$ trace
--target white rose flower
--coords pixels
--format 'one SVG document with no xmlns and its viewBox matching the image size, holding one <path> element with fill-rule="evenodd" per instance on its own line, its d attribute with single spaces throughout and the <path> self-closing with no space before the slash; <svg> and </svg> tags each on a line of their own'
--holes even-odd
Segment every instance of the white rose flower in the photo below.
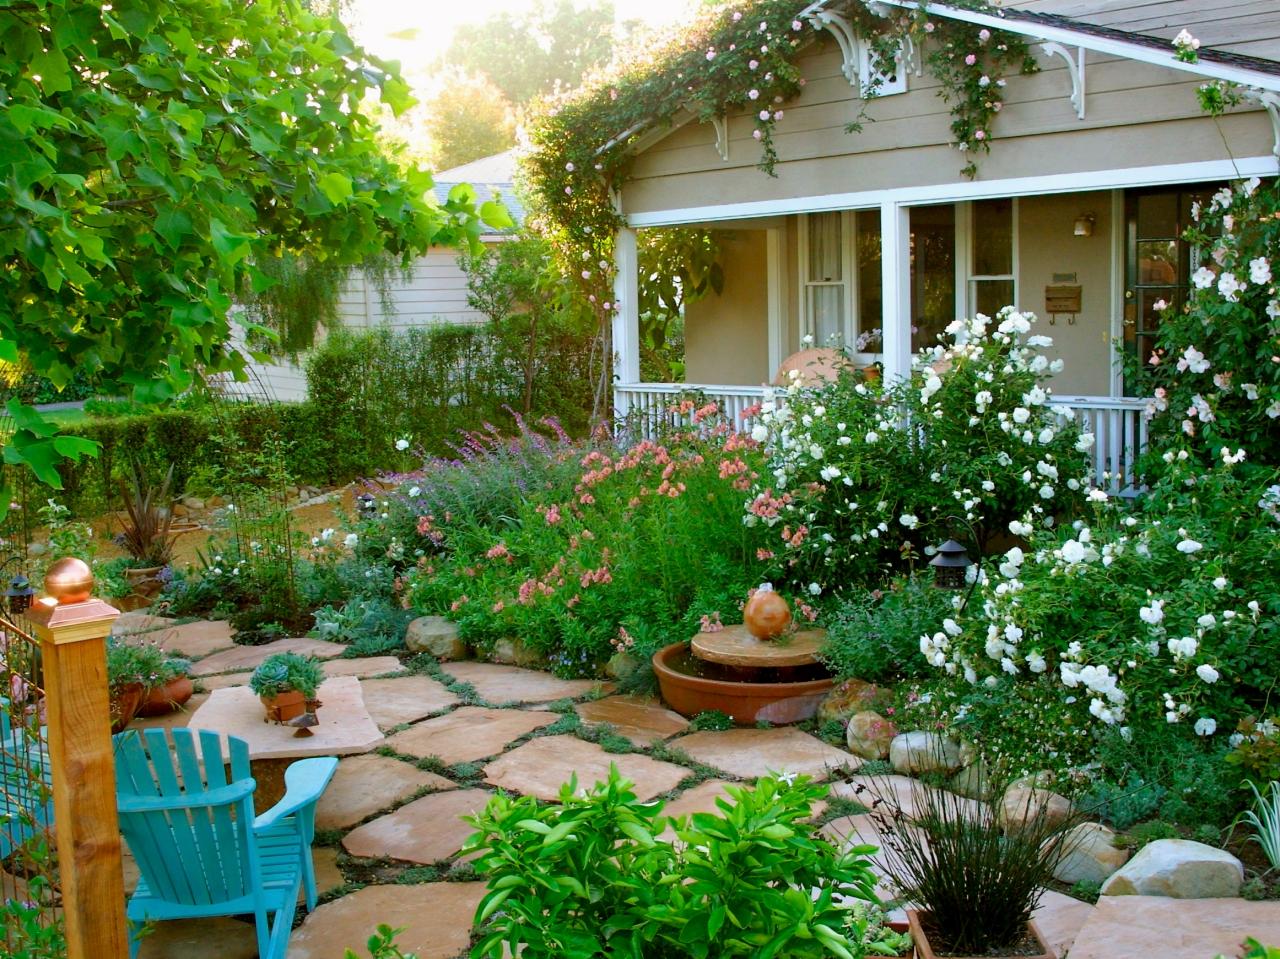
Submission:
<svg viewBox="0 0 1280 959">
<path fill-rule="evenodd" d="M 1259 257 L 1250 261 L 1250 280 L 1257 285 L 1265 285 L 1271 282 L 1272 276 L 1270 264 L 1267 258 L 1263 257 Z"/>
<path fill-rule="evenodd" d="M 1217 726 L 1216 720 L 1209 717 L 1202 717 L 1195 722 L 1194 726 L 1194 730 L 1197 735 L 1204 737 L 1212 736 L 1216 732 Z"/>
<path fill-rule="evenodd" d="M 1071 539 L 1064 544 L 1061 550 L 1063 560 L 1071 564 L 1078 564 L 1085 560 L 1087 553 L 1085 546 L 1076 540 Z"/>
<path fill-rule="evenodd" d="M 1179 542 L 1176 547 L 1179 552 L 1189 555 L 1199 551 L 1203 548 L 1203 544 L 1197 541 L 1188 538 Z"/>
<path fill-rule="evenodd" d="M 406 451 L 410 446 L 410 441 L 406 438 L 401 438 L 396 441 L 395 445 L 396 451 Z"/>
<path fill-rule="evenodd" d="M 918 517 L 913 514 L 904 514 L 899 517 L 899 521 L 901 525 L 908 529 L 913 529 L 917 528 L 919 524 Z"/>
<path fill-rule="evenodd" d="M 348 548 L 355 548 L 358 542 L 358 536 L 354 533 L 349 533 L 344 540 L 344 545 Z"/>
<path fill-rule="evenodd" d="M 1202 664 L 1196 667 L 1196 675 L 1204 682 L 1208 684 L 1216 683 L 1220 676 L 1219 672 L 1212 666 L 1208 664 Z"/>
<path fill-rule="evenodd" d="M 1023 407 L 1016 407 L 1012 414 L 1013 421 L 1019 424 L 1026 424 L 1030 417 L 1030 411 Z"/>
<path fill-rule="evenodd" d="M 1202 266 L 1193 273 L 1192 277 L 1192 281 L 1197 289 L 1206 289 L 1213 285 L 1216 279 L 1216 275 L 1212 270 Z"/>
</svg>

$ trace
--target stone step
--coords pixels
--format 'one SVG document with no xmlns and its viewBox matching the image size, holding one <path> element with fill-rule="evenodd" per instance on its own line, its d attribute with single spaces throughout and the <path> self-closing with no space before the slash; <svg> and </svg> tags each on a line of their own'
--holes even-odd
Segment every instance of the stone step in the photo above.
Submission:
<svg viewBox="0 0 1280 959">
<path fill-rule="evenodd" d="M 1280 943 L 1280 902 L 1251 902 L 1240 899 L 1178 899 L 1149 896 L 1103 896 L 1080 929 L 1070 953 L 1070 959 L 1132 959 L 1149 956 L 1161 959 L 1211 959 L 1217 955 L 1236 956 L 1245 937 L 1252 937 L 1269 944 Z"/>
</svg>

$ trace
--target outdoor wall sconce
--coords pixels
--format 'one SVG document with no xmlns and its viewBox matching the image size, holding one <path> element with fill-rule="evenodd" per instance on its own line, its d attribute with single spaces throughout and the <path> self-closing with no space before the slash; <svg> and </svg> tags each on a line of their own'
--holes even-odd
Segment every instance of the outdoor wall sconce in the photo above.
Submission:
<svg viewBox="0 0 1280 959">
<path fill-rule="evenodd" d="M 1094 214 L 1090 213 L 1086 213 L 1079 216 L 1075 219 L 1073 231 L 1074 235 L 1087 237 L 1093 235 L 1096 218 Z"/>
</svg>

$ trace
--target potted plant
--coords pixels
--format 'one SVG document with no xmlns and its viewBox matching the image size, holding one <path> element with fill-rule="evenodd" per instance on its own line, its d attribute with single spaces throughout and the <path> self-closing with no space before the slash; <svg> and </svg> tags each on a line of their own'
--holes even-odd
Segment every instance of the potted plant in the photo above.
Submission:
<svg viewBox="0 0 1280 959">
<path fill-rule="evenodd" d="M 113 639 L 108 646 L 106 657 L 107 680 L 113 733 L 122 731 L 136 715 L 149 683 L 153 682 L 164 661 L 164 652 L 152 644 L 134 645 Z"/>
<path fill-rule="evenodd" d="M 1060 861 L 1070 850 L 1069 831 L 1079 820 L 1050 814 L 1045 790 L 1027 790 L 1028 805 L 1014 821 L 999 811 L 1000 790 L 991 791 L 997 798 L 985 803 L 914 781 L 909 816 L 892 797 L 872 811 L 883 840 L 885 866 L 901 897 L 917 907 L 906 912 L 917 958 L 1017 956 L 1023 959 L 1054 959 L 1054 953 L 1030 918 Z M 891 789 L 877 791 L 884 797 L 897 796 Z"/>
<path fill-rule="evenodd" d="M 855 956 L 876 957 L 893 957 L 897 959 L 912 959 L 914 954 L 912 937 L 906 921 L 890 921 L 881 906 L 875 903 L 860 901 L 854 901 L 849 907 L 845 922 L 845 934 L 854 947 L 852 951 Z"/>
<path fill-rule="evenodd" d="M 194 694 L 194 684 L 189 674 L 191 666 L 190 661 L 180 658 L 166 656 L 144 685 L 144 695 L 136 714 L 143 717 L 162 716 L 181 708 Z"/>
<path fill-rule="evenodd" d="M 285 722 L 315 709 L 319 705 L 315 696 L 324 676 L 319 659 L 311 656 L 304 656 L 291 652 L 272 654 L 255 669 L 250 679 L 250 688 L 258 695 L 266 709 L 266 721 Z"/>
<path fill-rule="evenodd" d="M 120 544 L 133 559 L 125 574 L 135 591 L 145 596 L 154 596 L 163 586 L 158 574 L 171 562 L 173 550 L 172 527 L 172 499 L 170 492 L 173 469 L 171 465 L 160 485 L 151 485 L 135 465 L 129 484 L 121 483 L 126 515 L 119 539 Z"/>
</svg>

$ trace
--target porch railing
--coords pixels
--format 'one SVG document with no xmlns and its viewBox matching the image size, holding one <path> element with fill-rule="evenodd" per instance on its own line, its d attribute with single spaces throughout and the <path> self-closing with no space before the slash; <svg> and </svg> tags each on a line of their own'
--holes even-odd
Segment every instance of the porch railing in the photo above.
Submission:
<svg viewBox="0 0 1280 959">
<path fill-rule="evenodd" d="M 1146 401 L 1141 399 L 1097 397 L 1063 397 L 1052 400 L 1050 405 L 1076 420 L 1082 429 L 1095 436 L 1090 466 L 1094 482 L 1100 488 L 1123 495 L 1133 495 L 1141 488 L 1137 463 L 1147 444 Z M 628 383 L 615 387 L 615 411 L 618 419 L 639 438 L 652 438 L 662 429 L 688 421 L 688 414 L 678 412 L 681 399 L 689 399 L 696 405 L 714 401 L 738 429 L 750 429 L 753 417 L 744 417 L 742 413 L 764 399 L 765 387 L 670 383 Z"/>
</svg>

